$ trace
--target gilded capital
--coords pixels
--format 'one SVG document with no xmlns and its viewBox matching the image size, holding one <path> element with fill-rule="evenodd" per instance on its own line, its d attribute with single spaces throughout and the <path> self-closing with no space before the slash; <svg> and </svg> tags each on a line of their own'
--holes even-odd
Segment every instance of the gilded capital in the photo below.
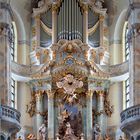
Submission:
<svg viewBox="0 0 140 140">
<path fill-rule="evenodd" d="M 92 97 L 93 95 L 93 91 L 92 90 L 88 90 L 86 93 L 87 97 Z"/>
<path fill-rule="evenodd" d="M 104 96 L 104 93 L 106 93 L 102 90 L 98 91 L 97 90 L 97 94 L 100 96 Z"/>
<path fill-rule="evenodd" d="M 61 4 L 61 0 L 56 1 L 53 5 L 52 3 L 52 12 L 56 12 L 55 11 L 57 12 L 59 7 L 60 7 Z"/>
<path fill-rule="evenodd" d="M 53 99 L 54 97 L 54 92 L 53 92 L 50 90 L 48 90 L 47 93 L 49 99 Z"/>
<path fill-rule="evenodd" d="M 58 6 L 56 4 L 52 6 L 52 12 L 57 12 L 58 8 Z"/>
<path fill-rule="evenodd" d="M 35 98 L 36 96 L 36 101 L 40 101 L 42 99 L 43 95 L 43 91 L 39 91 L 41 90 L 37 91 L 36 90 Z"/>
<path fill-rule="evenodd" d="M 87 13 L 88 11 L 88 5 L 87 4 L 83 4 L 81 5 L 82 11 L 83 13 Z"/>
<path fill-rule="evenodd" d="M 100 21 L 104 21 L 104 16 L 102 15 L 100 15 L 100 19 L 99 17 Z"/>
</svg>

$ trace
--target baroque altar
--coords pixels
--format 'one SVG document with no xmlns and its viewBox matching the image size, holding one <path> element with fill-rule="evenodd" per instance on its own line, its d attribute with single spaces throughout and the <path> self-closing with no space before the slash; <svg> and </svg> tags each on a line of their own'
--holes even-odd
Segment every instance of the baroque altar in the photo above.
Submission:
<svg viewBox="0 0 140 140">
<path fill-rule="evenodd" d="M 110 83 L 109 79 L 110 73 L 104 71 L 100 69 L 100 65 L 107 65 L 109 56 L 107 52 L 107 46 L 104 42 L 105 35 L 104 32 L 104 22 L 106 10 L 103 6 L 103 1 L 99 0 L 95 1 L 69 0 L 59 0 L 55 1 L 41 0 L 33 6 L 32 27 L 32 45 L 30 55 L 31 60 L 30 73 L 31 79 L 28 83 L 31 89 L 31 93 L 32 97 L 31 101 L 27 106 L 27 113 L 29 113 L 30 117 L 36 117 L 36 126 L 35 131 L 37 139 L 60 140 L 58 139 L 71 140 L 93 140 L 91 139 L 99 140 L 107 134 L 106 129 L 107 117 L 111 116 L 113 109 L 108 99 L 108 90 Z M 99 41 L 98 48 L 91 47 L 88 41 L 90 36 L 91 36 L 96 32 L 100 32 L 100 35 L 95 39 Z M 88 21 L 88 13 L 93 14 L 95 11 L 97 19 L 92 26 L 89 26 Z M 36 65 L 40 65 L 41 69 L 35 73 L 32 72 L 32 67 Z M 51 25 L 48 24 L 44 17 L 48 17 L 48 21 L 51 20 Z M 41 40 L 47 38 L 51 40 L 50 43 Z M 51 19 L 47 16 L 50 15 Z"/>
</svg>

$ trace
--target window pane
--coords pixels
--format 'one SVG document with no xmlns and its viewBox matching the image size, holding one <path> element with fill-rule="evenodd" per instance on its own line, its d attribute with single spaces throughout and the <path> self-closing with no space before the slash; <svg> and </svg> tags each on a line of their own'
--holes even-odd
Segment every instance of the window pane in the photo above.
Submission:
<svg viewBox="0 0 140 140">
<path fill-rule="evenodd" d="M 11 92 L 14 93 L 14 89 L 11 85 Z"/>
<path fill-rule="evenodd" d="M 129 49 L 126 49 L 126 55 L 129 54 Z"/>
<path fill-rule="evenodd" d="M 15 82 L 11 77 L 11 107 L 14 107 L 15 105 Z"/>
<path fill-rule="evenodd" d="M 126 86 L 130 85 L 129 84 L 129 80 L 130 79 L 126 80 Z"/>
<path fill-rule="evenodd" d="M 126 93 L 129 93 L 129 85 L 126 89 Z"/>
<path fill-rule="evenodd" d="M 11 94 L 11 100 L 15 101 L 13 100 L 15 100 L 15 95 L 13 94 Z"/>
<path fill-rule="evenodd" d="M 128 24 L 126 27 L 125 34 L 125 51 L 124 49 L 125 53 L 124 51 L 125 55 L 125 60 L 128 60 L 129 58 L 129 52 L 130 50 L 129 49 L 130 43 L 128 39 L 129 32 L 128 28 Z"/>
<path fill-rule="evenodd" d="M 126 107 L 127 109 L 130 105 L 129 102 L 130 101 L 126 102 Z"/>
<path fill-rule="evenodd" d="M 125 82 L 125 97 L 126 107 L 127 109 L 130 105 L 130 90 L 129 81 L 129 77 Z"/>
<path fill-rule="evenodd" d="M 15 104 L 12 100 L 11 103 L 11 107 L 13 107 L 14 109 L 15 105 Z"/>
<path fill-rule="evenodd" d="M 127 94 L 126 96 L 126 100 L 129 101 L 130 97 L 130 94 Z"/>
</svg>

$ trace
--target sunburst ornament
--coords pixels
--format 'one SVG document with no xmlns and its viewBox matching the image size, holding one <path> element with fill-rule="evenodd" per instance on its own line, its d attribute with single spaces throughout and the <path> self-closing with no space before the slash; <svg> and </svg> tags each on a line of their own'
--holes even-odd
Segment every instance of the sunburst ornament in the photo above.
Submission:
<svg viewBox="0 0 140 140">
<path fill-rule="evenodd" d="M 76 79 L 75 79 L 73 75 L 69 74 L 67 75 L 60 80 L 60 82 L 56 82 L 57 87 L 59 88 L 63 88 L 64 89 L 64 93 L 68 95 L 68 97 L 67 101 L 70 103 L 71 103 L 75 100 L 73 99 L 77 99 L 77 95 L 74 93 L 77 88 L 79 88 L 83 87 L 83 82 Z"/>
</svg>

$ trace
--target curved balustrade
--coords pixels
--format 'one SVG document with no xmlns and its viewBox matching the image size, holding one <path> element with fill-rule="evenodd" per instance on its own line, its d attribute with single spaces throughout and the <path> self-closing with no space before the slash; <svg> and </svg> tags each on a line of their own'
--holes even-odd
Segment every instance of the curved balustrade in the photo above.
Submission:
<svg viewBox="0 0 140 140">
<path fill-rule="evenodd" d="M 109 73 L 111 78 L 112 77 L 113 77 L 125 74 L 126 73 L 129 71 L 129 65 L 128 61 L 124 61 L 126 62 L 120 64 L 108 66 L 106 65 L 101 65 L 97 64 L 98 68 L 102 71 L 106 73 Z"/>
<path fill-rule="evenodd" d="M 13 129 L 13 131 L 17 131 L 20 130 L 21 126 L 20 128 L 20 116 L 21 116 L 20 112 L 19 112 L 15 109 L 8 106 L 2 105 L 0 107 L 0 117 L 2 128 L 5 128 L 7 130 Z"/>
<path fill-rule="evenodd" d="M 134 129 L 134 128 L 138 127 L 139 129 L 140 114 L 140 105 L 135 105 L 137 106 L 133 106 L 129 108 L 128 108 L 122 112 L 121 111 L 120 117 L 121 115 L 121 129 L 125 131 L 125 130 L 129 129 L 128 130 L 132 128 Z M 135 126 L 136 127 L 133 126 L 134 124 Z"/>
<path fill-rule="evenodd" d="M 17 74 L 17 75 L 29 77 L 30 75 L 38 72 L 43 68 L 41 67 L 45 67 L 44 66 L 43 64 L 39 65 L 31 65 L 33 66 L 25 65 L 18 64 L 15 62 L 11 62 L 11 66 L 13 66 L 11 68 L 13 73 Z"/>
<path fill-rule="evenodd" d="M 49 64 L 48 63 L 39 65 L 35 65 L 31 66 L 27 65 L 22 65 L 15 63 L 17 62 L 12 62 L 12 72 L 20 76 L 30 77 L 30 75 L 35 74 L 40 72 L 44 72 L 42 71 L 47 67 L 49 67 Z M 109 77 L 113 77 L 122 75 L 128 72 L 129 70 L 129 64 L 127 60 L 126 62 L 119 64 L 110 66 L 104 65 L 95 64 L 98 68 L 98 69 L 107 74 L 111 76 Z"/>
</svg>

